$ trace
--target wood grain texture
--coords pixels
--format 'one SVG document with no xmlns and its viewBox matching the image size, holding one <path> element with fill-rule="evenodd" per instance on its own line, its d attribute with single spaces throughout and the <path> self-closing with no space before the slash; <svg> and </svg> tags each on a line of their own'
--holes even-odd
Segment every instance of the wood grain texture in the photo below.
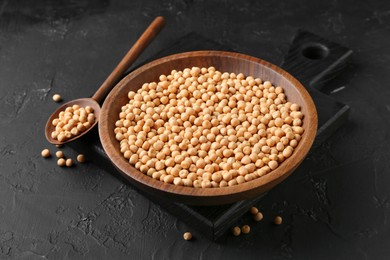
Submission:
<svg viewBox="0 0 390 260">
<path fill-rule="evenodd" d="M 213 51 L 199 51 L 172 55 L 152 62 L 143 66 L 126 76 L 111 92 L 103 105 L 100 116 L 99 133 L 103 147 L 111 161 L 124 176 L 137 187 L 148 191 L 157 195 L 170 197 L 174 201 L 197 205 L 218 205 L 256 197 L 272 188 L 290 175 L 302 161 L 308 152 L 314 140 L 317 128 L 317 112 L 311 97 L 302 85 L 288 73 L 277 66 L 260 59 L 237 53 Z M 288 100 L 300 104 L 302 113 L 304 114 L 303 127 L 305 131 L 299 144 L 292 156 L 285 161 L 275 170 L 265 176 L 243 184 L 224 188 L 198 189 L 167 184 L 153 179 L 142 173 L 129 164 L 119 151 L 119 144 L 114 135 L 115 122 L 118 118 L 121 107 L 128 102 L 127 94 L 130 89 L 134 91 L 141 87 L 143 83 L 157 81 L 160 74 L 168 74 L 173 69 L 181 70 L 193 66 L 205 67 L 215 66 L 218 70 L 244 74 L 262 78 L 284 88 Z"/>
</svg>

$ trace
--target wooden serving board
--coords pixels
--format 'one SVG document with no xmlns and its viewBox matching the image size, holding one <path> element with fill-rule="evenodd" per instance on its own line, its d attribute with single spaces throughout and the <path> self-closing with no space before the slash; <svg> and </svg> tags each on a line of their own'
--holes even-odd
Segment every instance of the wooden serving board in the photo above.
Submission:
<svg viewBox="0 0 390 260">
<path fill-rule="evenodd" d="M 312 96 L 317 109 L 319 119 L 317 135 L 313 147 L 317 147 L 331 135 L 347 118 L 349 107 L 320 92 L 318 89 L 341 72 L 352 53 L 349 49 L 305 31 L 298 31 L 293 40 L 289 50 L 280 66 L 302 82 Z M 163 208 L 168 212 L 210 239 L 215 240 L 220 237 L 236 223 L 251 206 L 258 203 L 264 195 L 257 198 L 219 206 L 193 206 L 173 202 L 162 197 L 156 197 L 143 191 L 137 190 L 143 195 Z M 235 51 L 228 47 L 194 33 L 191 33 L 183 37 L 140 65 L 149 61 L 172 54 L 189 51 L 202 50 L 214 50 Z M 68 145 L 77 151 L 82 151 L 90 157 L 101 168 L 117 176 L 125 182 L 127 182 L 116 170 L 106 155 L 100 143 L 97 127 L 83 138 Z"/>
</svg>

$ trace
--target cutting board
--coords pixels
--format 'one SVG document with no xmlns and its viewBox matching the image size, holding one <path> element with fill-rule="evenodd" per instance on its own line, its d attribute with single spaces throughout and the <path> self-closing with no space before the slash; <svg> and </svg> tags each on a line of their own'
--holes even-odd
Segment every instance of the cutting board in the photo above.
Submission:
<svg viewBox="0 0 390 260">
<path fill-rule="evenodd" d="M 280 66 L 299 80 L 307 89 L 311 95 L 316 106 L 319 118 L 317 135 L 313 147 L 315 149 L 337 130 L 347 118 L 349 107 L 342 103 L 323 93 L 319 89 L 343 71 L 352 53 L 350 49 L 306 31 L 298 31 L 291 42 L 290 48 Z M 173 202 L 162 197 L 156 197 L 141 190 L 137 191 L 192 228 L 212 240 L 216 240 L 228 231 L 248 210 L 251 206 L 257 204 L 266 194 L 253 199 L 220 206 L 193 206 Z M 236 51 L 228 47 L 195 33 L 191 33 L 173 42 L 167 47 L 143 62 L 139 66 L 152 60 L 172 54 L 189 51 L 202 50 L 213 50 Z M 126 182 L 112 165 L 105 153 L 100 143 L 96 128 L 83 138 L 69 144 L 70 148 L 88 155 L 92 162 L 108 172 L 114 174 L 124 182 Z"/>
</svg>

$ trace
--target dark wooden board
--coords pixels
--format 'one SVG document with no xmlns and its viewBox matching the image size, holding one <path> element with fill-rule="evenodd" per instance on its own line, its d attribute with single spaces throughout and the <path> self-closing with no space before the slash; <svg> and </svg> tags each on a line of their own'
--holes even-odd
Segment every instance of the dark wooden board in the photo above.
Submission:
<svg viewBox="0 0 390 260">
<path fill-rule="evenodd" d="M 349 58 L 352 54 L 352 50 L 338 44 L 306 31 L 298 31 L 291 44 L 288 52 L 285 56 L 284 60 L 280 66 L 295 77 L 306 87 L 313 99 L 317 109 L 318 115 L 318 127 L 317 136 L 315 141 L 313 147 L 317 146 L 327 139 L 344 121 L 347 117 L 349 109 L 348 106 L 337 101 L 318 90 L 339 74 L 345 67 Z"/>
<path fill-rule="evenodd" d="M 337 129 L 347 117 L 349 107 L 320 92 L 318 89 L 340 73 L 352 53 L 349 49 L 305 31 L 298 31 L 293 40 L 289 50 L 281 66 L 303 83 L 310 93 L 316 105 L 319 118 L 318 131 L 314 146 L 319 145 Z M 212 240 L 216 240 L 228 230 L 253 205 L 257 204 L 263 196 L 253 199 L 225 205 L 208 207 L 204 206 L 191 206 L 173 202 L 162 197 L 154 197 L 148 193 L 138 190 L 142 194 L 174 216 Z M 151 58 L 138 64 L 137 67 L 149 61 L 175 53 L 198 50 L 216 50 L 235 51 L 228 47 L 194 33 L 191 33 L 183 37 Z M 100 143 L 98 134 L 95 129 L 83 139 L 68 145 L 74 149 L 87 154 L 97 165 L 126 182 L 112 165 L 105 153 Z M 326 55 L 320 54 L 324 48 L 328 50 Z"/>
</svg>

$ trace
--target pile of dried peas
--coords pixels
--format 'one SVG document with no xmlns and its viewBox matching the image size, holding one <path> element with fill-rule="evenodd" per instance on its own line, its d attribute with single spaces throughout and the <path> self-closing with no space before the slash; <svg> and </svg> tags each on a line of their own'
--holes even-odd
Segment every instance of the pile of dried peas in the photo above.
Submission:
<svg viewBox="0 0 390 260">
<path fill-rule="evenodd" d="M 58 118 L 53 119 L 52 124 L 56 128 L 51 134 L 51 138 L 59 140 L 57 141 L 63 142 L 67 140 L 80 134 L 85 131 L 93 125 L 95 121 L 95 117 L 93 108 L 89 106 L 84 107 L 80 107 L 80 106 L 76 104 L 68 107 L 63 111 L 61 111 Z"/>
<path fill-rule="evenodd" d="M 283 88 L 279 86 L 275 87 L 270 82 L 244 75 L 217 71 L 214 67 L 204 68 L 195 67 L 181 71 L 172 70 L 171 75 L 161 75 L 158 82 L 145 83 L 137 92 L 128 92 L 129 103 L 123 106 L 115 125 L 115 137 L 120 143 L 120 151 L 129 162 L 142 172 L 155 179 L 170 183 L 198 188 L 225 187 L 244 183 L 265 175 L 276 168 L 287 158 L 291 156 L 304 131 L 302 127 L 303 115 L 298 104 L 287 102 Z"/>
</svg>

